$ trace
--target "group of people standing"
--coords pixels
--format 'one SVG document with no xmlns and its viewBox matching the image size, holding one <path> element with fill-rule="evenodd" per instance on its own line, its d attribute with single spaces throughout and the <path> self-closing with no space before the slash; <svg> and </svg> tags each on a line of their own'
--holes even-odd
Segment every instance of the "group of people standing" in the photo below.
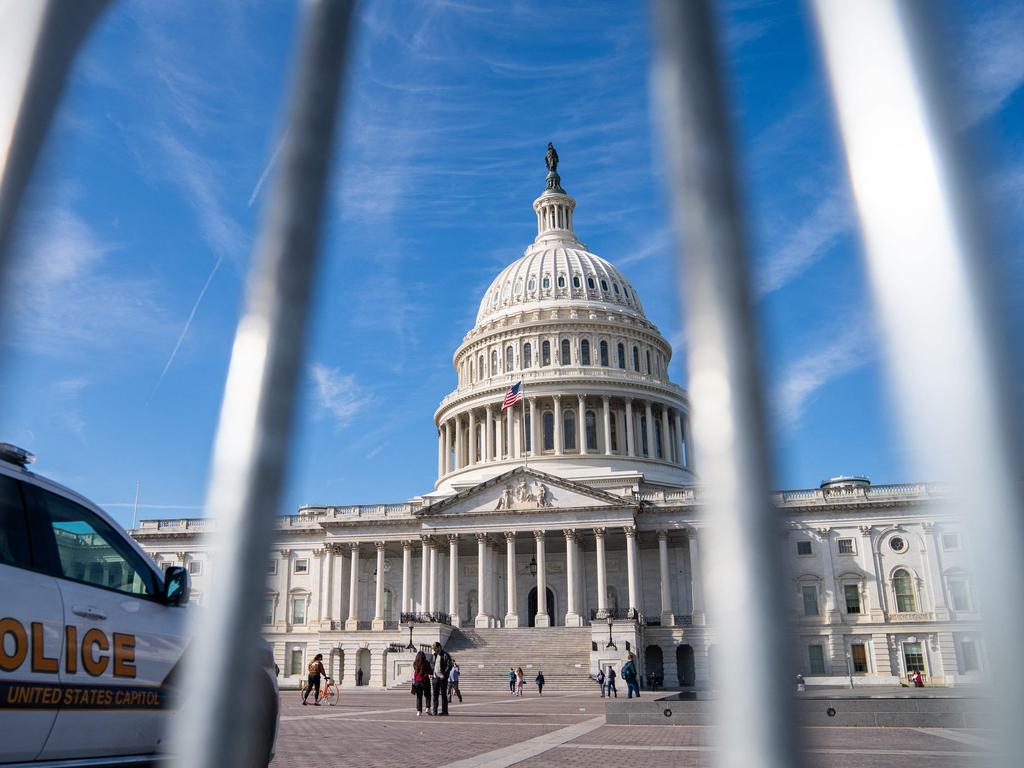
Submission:
<svg viewBox="0 0 1024 768">
<path fill-rule="evenodd" d="M 522 667 L 515 668 L 510 667 L 508 675 L 510 695 L 522 697 L 525 681 L 525 676 Z M 543 689 L 545 682 L 543 672 L 539 670 L 534 681 L 537 686 L 539 695 L 543 695 Z"/>
<path fill-rule="evenodd" d="M 422 716 L 424 700 L 427 704 L 427 714 L 435 716 L 449 716 L 448 706 L 456 696 L 461 704 L 463 699 L 459 687 L 460 671 L 459 666 L 450 655 L 444 650 L 438 641 L 432 647 L 434 657 L 430 660 L 422 650 L 417 653 L 413 663 L 413 678 L 410 692 L 416 696 L 417 717 Z"/>
<path fill-rule="evenodd" d="M 637 668 L 634 654 L 629 653 L 626 661 L 623 665 L 618 676 L 613 665 L 608 665 L 606 670 L 600 668 L 595 678 L 599 686 L 602 697 L 617 697 L 616 677 L 620 676 L 627 686 L 627 698 L 640 697 Z"/>
</svg>

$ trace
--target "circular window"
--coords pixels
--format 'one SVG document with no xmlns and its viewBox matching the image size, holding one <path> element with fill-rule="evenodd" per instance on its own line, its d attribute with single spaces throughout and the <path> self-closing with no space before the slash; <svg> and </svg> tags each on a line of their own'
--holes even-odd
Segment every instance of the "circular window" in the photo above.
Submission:
<svg viewBox="0 0 1024 768">
<path fill-rule="evenodd" d="M 889 541 L 890 548 L 895 552 L 899 553 L 904 552 L 907 548 L 907 544 L 904 538 L 898 536 L 894 536 Z"/>
</svg>

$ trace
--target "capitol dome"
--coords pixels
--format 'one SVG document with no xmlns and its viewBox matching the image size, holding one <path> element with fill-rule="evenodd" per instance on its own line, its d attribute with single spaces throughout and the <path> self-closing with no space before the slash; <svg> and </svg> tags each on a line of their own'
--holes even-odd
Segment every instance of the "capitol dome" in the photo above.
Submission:
<svg viewBox="0 0 1024 768">
<path fill-rule="evenodd" d="M 481 482 L 526 462 L 545 472 L 610 488 L 629 488 L 639 482 L 680 487 L 694 482 L 689 446 L 688 400 L 685 392 L 667 378 L 672 348 L 646 316 L 635 288 L 612 263 L 590 252 L 574 233 L 575 200 L 561 186 L 557 153 L 549 146 L 546 188 L 533 204 L 538 233 L 523 255 L 497 274 L 481 300 L 475 324 L 453 355 L 459 383 L 442 402 L 434 417 L 438 430 L 438 478 L 434 493 L 447 494 Z M 520 381 L 525 400 L 514 408 L 501 409 L 508 389 Z"/>
</svg>

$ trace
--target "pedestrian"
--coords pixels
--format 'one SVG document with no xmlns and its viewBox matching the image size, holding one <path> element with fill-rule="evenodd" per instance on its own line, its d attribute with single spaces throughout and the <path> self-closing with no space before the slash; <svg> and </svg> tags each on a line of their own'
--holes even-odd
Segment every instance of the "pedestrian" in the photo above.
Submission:
<svg viewBox="0 0 1024 768">
<path fill-rule="evenodd" d="M 633 653 L 629 653 L 626 661 L 621 670 L 621 676 L 627 685 L 627 698 L 633 698 L 634 691 L 638 699 L 640 696 L 640 691 L 637 680 L 637 669 L 635 661 L 635 657 Z"/>
<path fill-rule="evenodd" d="M 535 682 L 538 688 L 539 695 L 542 695 L 544 685 L 545 681 L 542 670 L 539 670 L 535 678 Z"/>
<path fill-rule="evenodd" d="M 321 675 L 327 676 L 322 662 L 323 656 L 319 652 L 308 666 L 307 686 L 302 698 L 302 703 L 305 707 L 310 692 L 314 691 L 314 706 L 320 706 L 320 679 Z"/>
<path fill-rule="evenodd" d="M 599 669 L 598 673 L 596 677 L 596 681 L 599 686 L 601 699 L 605 697 L 605 686 L 606 678 L 603 669 Z"/>
<path fill-rule="evenodd" d="M 510 694 L 515 695 L 516 679 L 516 673 L 514 668 L 510 667 L 508 676 L 509 684 L 509 688 Z"/>
<path fill-rule="evenodd" d="M 606 681 L 607 694 L 609 698 L 613 696 L 617 698 L 617 689 L 615 681 L 616 677 L 616 673 L 613 666 L 609 665 L 607 670 Z"/>
<path fill-rule="evenodd" d="M 417 717 L 422 715 L 424 698 L 427 700 L 427 705 L 428 715 L 430 712 L 430 665 L 423 651 L 419 651 L 414 659 L 413 666 L 413 679 L 411 691 L 416 697 L 416 703 Z"/>
<path fill-rule="evenodd" d="M 451 655 L 444 651 L 439 642 L 434 642 L 433 647 L 434 655 L 432 671 L 432 680 L 433 688 L 431 714 L 437 716 L 448 716 L 448 699 L 447 692 L 449 675 L 452 665 Z M 438 712 L 439 699 L 441 704 L 441 711 Z"/>
<path fill-rule="evenodd" d="M 923 678 L 921 674 L 920 670 L 916 670 L 913 676 L 913 682 L 915 687 L 920 688 L 924 688 Z"/>
<path fill-rule="evenodd" d="M 356 686 L 363 686 L 363 670 L 359 666 L 356 673 Z"/>
<path fill-rule="evenodd" d="M 452 659 L 452 667 L 448 677 L 449 683 L 447 695 L 449 703 L 451 703 L 453 694 L 457 696 L 460 703 L 462 703 L 462 696 L 459 688 L 460 668 L 457 662 Z"/>
<path fill-rule="evenodd" d="M 521 667 L 516 669 L 515 676 L 515 695 L 522 697 L 523 695 L 524 677 L 524 673 Z"/>
</svg>

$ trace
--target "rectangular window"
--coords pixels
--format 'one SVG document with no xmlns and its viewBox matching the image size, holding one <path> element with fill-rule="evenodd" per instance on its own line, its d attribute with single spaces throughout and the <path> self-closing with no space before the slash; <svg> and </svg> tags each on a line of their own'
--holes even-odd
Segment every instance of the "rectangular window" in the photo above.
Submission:
<svg viewBox="0 0 1024 768">
<path fill-rule="evenodd" d="M 30 567 L 32 563 L 27 519 L 25 513 L 17 480 L 0 474 L 0 563 L 25 568 Z"/>
<path fill-rule="evenodd" d="M 853 538 L 839 538 L 837 541 L 839 555 L 855 555 L 855 544 Z"/>
<path fill-rule="evenodd" d="M 303 574 L 308 573 L 309 567 L 309 563 L 308 559 L 296 559 L 294 563 L 293 570 L 293 574 Z"/>
<path fill-rule="evenodd" d="M 826 675 L 824 656 L 824 650 L 822 645 L 811 645 L 808 647 L 810 670 L 810 675 Z"/>
<path fill-rule="evenodd" d="M 273 598 L 266 598 L 263 603 L 262 622 L 263 625 L 271 625 L 274 621 L 274 603 Z"/>
<path fill-rule="evenodd" d="M 859 585 L 853 584 L 844 585 L 844 592 L 846 607 L 847 614 L 861 614 L 861 609 L 860 592 Z"/>
<path fill-rule="evenodd" d="M 290 654 L 289 675 L 302 675 L 304 671 L 303 664 L 303 651 L 299 648 L 293 648 Z"/>
<path fill-rule="evenodd" d="M 980 667 L 976 645 L 973 640 L 961 640 L 961 652 L 963 665 L 962 672 L 980 671 Z"/>
<path fill-rule="evenodd" d="M 972 610 L 969 590 L 967 580 L 959 578 L 957 579 L 950 579 L 948 583 L 950 596 L 953 608 L 958 611 L 968 611 Z"/>
<path fill-rule="evenodd" d="M 868 668 L 866 646 L 862 643 L 855 643 L 850 646 L 851 655 L 853 670 L 856 673 L 868 673 Z"/>
<path fill-rule="evenodd" d="M 276 575 L 278 572 L 278 561 L 273 559 L 268 561 L 267 570 L 267 575 Z"/>
<path fill-rule="evenodd" d="M 817 586 L 802 586 L 802 593 L 805 616 L 815 616 L 819 615 L 818 608 Z"/>
<path fill-rule="evenodd" d="M 923 656 L 922 645 L 920 642 L 904 642 L 903 647 L 905 664 L 908 675 L 918 671 L 924 673 L 925 669 Z"/>
<path fill-rule="evenodd" d="M 306 602 L 305 597 L 292 598 L 292 606 L 293 624 L 300 625 L 305 624 L 305 610 Z"/>
<path fill-rule="evenodd" d="M 960 536 L 956 533 L 944 533 L 942 536 L 942 543 L 943 549 L 948 551 L 955 550 L 959 550 L 961 547 Z"/>
<path fill-rule="evenodd" d="M 201 575 L 203 563 L 200 561 L 196 561 L 194 560 L 188 563 L 188 571 L 190 575 Z"/>
<path fill-rule="evenodd" d="M 797 541 L 797 554 L 800 556 L 810 556 L 813 554 L 812 545 L 811 541 Z"/>
</svg>

